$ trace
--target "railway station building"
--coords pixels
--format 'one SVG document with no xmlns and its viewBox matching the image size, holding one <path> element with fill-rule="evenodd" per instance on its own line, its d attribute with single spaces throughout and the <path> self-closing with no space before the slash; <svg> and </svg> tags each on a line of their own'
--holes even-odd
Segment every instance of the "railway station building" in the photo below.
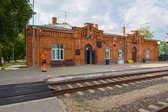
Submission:
<svg viewBox="0 0 168 112">
<path fill-rule="evenodd" d="M 129 60 L 133 60 L 135 62 L 140 62 L 144 59 L 148 61 L 157 61 L 158 57 L 157 52 L 158 52 L 157 47 L 157 41 L 152 39 L 146 39 L 141 35 L 140 35 L 138 31 L 133 31 L 127 35 L 125 26 L 121 28 L 121 34 L 111 34 L 105 33 L 99 29 L 97 24 L 90 23 L 86 23 L 81 27 L 72 27 L 66 24 L 61 24 L 57 23 L 57 18 L 52 16 L 52 23 L 47 25 L 34 25 L 36 26 L 29 25 L 26 30 L 25 37 L 26 35 L 26 58 L 27 66 L 30 67 L 34 64 L 37 67 L 41 66 L 41 54 L 45 51 L 47 55 L 47 65 L 52 67 L 65 66 L 73 65 L 96 64 L 107 64 L 107 59 L 110 64 L 116 63 L 120 64 L 125 63 Z M 34 43 L 34 45 L 31 44 Z"/>
</svg>

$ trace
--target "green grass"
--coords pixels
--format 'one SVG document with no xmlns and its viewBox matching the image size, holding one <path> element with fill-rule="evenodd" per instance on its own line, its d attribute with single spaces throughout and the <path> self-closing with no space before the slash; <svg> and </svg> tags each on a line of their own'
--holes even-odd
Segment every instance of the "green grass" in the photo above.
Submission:
<svg viewBox="0 0 168 112">
<path fill-rule="evenodd" d="M 9 65 L 6 64 L 2 66 L 1 69 L 1 70 L 5 70 L 5 69 L 9 68 Z"/>
<path fill-rule="evenodd" d="M 19 59 L 21 60 L 16 60 L 16 62 L 17 62 L 20 63 L 18 62 L 24 63 L 27 61 L 23 59 Z"/>
</svg>

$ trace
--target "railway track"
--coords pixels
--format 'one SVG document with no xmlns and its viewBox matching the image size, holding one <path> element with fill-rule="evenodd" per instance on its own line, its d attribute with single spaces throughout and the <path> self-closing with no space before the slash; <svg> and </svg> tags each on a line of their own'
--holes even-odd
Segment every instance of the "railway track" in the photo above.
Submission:
<svg viewBox="0 0 168 112">
<path fill-rule="evenodd" d="M 168 112 L 168 104 L 164 106 L 153 111 L 154 112 Z"/>
<path fill-rule="evenodd" d="M 54 89 L 56 95 L 62 95 L 68 93 L 74 93 L 80 91 L 84 91 L 92 89 L 102 88 L 112 86 L 118 85 L 131 83 L 136 82 L 158 78 L 166 76 L 168 76 L 168 70 L 156 70 L 152 71 L 148 71 L 136 73 L 125 73 L 125 75 L 119 75 L 113 76 L 109 75 L 96 77 L 92 77 L 72 79 L 65 80 L 53 82 L 47 82 L 47 83 L 50 87 L 50 88 Z"/>
<path fill-rule="evenodd" d="M 0 106 L 10 104 L 23 102 L 28 101 L 40 99 L 45 98 L 56 96 L 54 95 L 54 91 L 49 88 L 44 81 L 40 81 L 38 82 L 34 82 L 24 83 L 14 84 L 4 85 L 0 85 Z"/>
<path fill-rule="evenodd" d="M 167 97 L 166 101 L 159 101 L 154 104 L 149 104 L 146 108 L 142 108 L 138 109 L 138 112 L 168 112 L 168 99 Z"/>
</svg>

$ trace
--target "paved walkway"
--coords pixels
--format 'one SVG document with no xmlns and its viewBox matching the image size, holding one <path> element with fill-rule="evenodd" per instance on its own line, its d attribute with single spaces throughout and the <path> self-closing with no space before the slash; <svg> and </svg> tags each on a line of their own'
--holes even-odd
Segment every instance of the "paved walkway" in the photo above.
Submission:
<svg viewBox="0 0 168 112">
<path fill-rule="evenodd" d="M 49 98 L 38 100 L 37 100 L 26 102 L 18 103 L 9 105 L 1 106 L 0 107 L 0 112 L 66 112 L 64 105 L 55 97 L 51 98 Z"/>
<path fill-rule="evenodd" d="M 84 65 L 78 66 L 64 67 L 60 67 L 50 68 L 52 67 L 47 68 L 47 71 L 49 72 L 41 72 L 40 68 L 32 69 L 33 68 L 29 68 L 13 69 L 12 67 L 12 70 L 0 70 L 0 85 L 4 84 L 17 83 L 21 83 L 33 81 L 38 81 L 43 80 L 47 78 L 51 78 L 61 76 L 74 75 L 90 73 L 95 72 L 100 72 L 113 71 L 124 70 L 135 69 L 148 68 L 159 67 L 163 67 L 167 66 L 168 68 L 168 62 L 155 62 L 151 63 L 148 63 L 144 64 L 140 63 L 128 64 L 124 64 L 120 65 L 116 64 L 106 65 Z"/>
</svg>

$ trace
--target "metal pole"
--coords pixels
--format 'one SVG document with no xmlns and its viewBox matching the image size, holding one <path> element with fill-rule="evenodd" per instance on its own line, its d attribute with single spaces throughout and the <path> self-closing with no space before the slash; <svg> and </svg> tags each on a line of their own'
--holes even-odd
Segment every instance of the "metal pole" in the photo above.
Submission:
<svg viewBox="0 0 168 112">
<path fill-rule="evenodd" d="M 142 42 L 142 39 L 140 37 L 140 60 L 139 60 L 141 63 L 142 59 L 141 53 L 143 55 L 142 51 L 143 51 L 141 48 L 142 44 L 141 46 Z"/>
<path fill-rule="evenodd" d="M 144 23 L 140 25 L 140 30 L 144 24 L 145 25 L 150 24 L 147 22 L 145 23 Z"/>
<path fill-rule="evenodd" d="M 33 24 L 32 28 L 33 32 L 32 41 L 32 68 L 36 67 L 34 65 L 35 60 L 34 59 L 34 46 L 35 48 L 34 41 L 35 37 L 34 24 L 34 0 L 33 1 Z"/>
<path fill-rule="evenodd" d="M 124 62 L 127 62 L 127 36 L 125 36 L 125 43 L 124 48 L 125 46 L 124 51 L 124 55 L 125 53 L 124 58 L 125 56 Z"/>
<path fill-rule="evenodd" d="M 142 54 L 143 56 L 142 50 L 143 52 L 141 45 L 142 47 L 142 38 L 140 41 L 140 60 L 139 60 L 141 63 L 142 59 Z M 147 22 L 145 23 L 140 25 L 140 29 L 141 29 L 143 25 L 148 24 L 150 23 Z"/>
<path fill-rule="evenodd" d="M 14 45 L 13 47 L 13 65 L 14 63 Z"/>
</svg>

